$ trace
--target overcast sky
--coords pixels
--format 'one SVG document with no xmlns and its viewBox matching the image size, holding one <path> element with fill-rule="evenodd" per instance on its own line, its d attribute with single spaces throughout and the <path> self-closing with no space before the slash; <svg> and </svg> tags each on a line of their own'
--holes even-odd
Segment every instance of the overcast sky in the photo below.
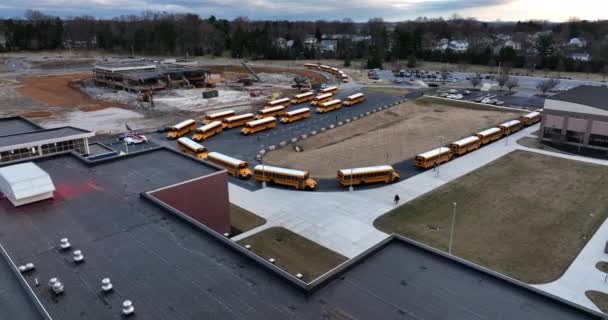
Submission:
<svg viewBox="0 0 608 320">
<path fill-rule="evenodd" d="M 413 19 L 420 16 L 435 17 L 447 17 L 454 13 L 467 17 L 474 17 L 480 20 L 491 21 L 499 19 L 503 21 L 512 21 L 532 19 L 545 19 L 555 21 L 563 21 L 573 16 L 588 20 L 608 19 L 608 0 L 424 0 L 209 0 L 0 0 L 0 17 L 21 17 L 26 9 L 36 9 L 45 13 L 65 17 L 83 15 L 105 18 L 128 14 L 138 14 L 145 10 L 176 12 L 189 12 L 196 13 L 203 17 L 214 15 L 219 18 L 231 19 L 240 16 L 246 16 L 253 20 L 266 19 L 272 20 L 276 19 L 305 20 L 352 18 L 356 21 L 365 21 L 372 17 L 381 17 L 388 21 L 395 21 Z"/>
</svg>

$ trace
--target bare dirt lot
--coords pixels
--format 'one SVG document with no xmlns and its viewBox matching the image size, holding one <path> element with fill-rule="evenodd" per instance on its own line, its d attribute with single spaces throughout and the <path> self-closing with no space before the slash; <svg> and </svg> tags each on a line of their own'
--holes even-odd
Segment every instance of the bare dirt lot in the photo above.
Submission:
<svg viewBox="0 0 608 320">
<path fill-rule="evenodd" d="M 438 136 L 443 136 L 441 143 L 446 144 L 477 131 L 517 117 L 518 113 L 493 110 L 481 110 L 452 106 L 424 100 L 414 100 L 336 128 L 298 143 L 302 148 L 303 152 L 296 152 L 288 146 L 269 153 L 265 156 L 265 161 L 270 164 L 309 170 L 314 177 L 325 178 L 333 178 L 337 169 L 395 163 L 412 158 L 417 154 L 437 147 L 440 142 Z"/>
<path fill-rule="evenodd" d="M 605 166 L 588 164 L 524 151 L 516 151 L 498 160 L 402 206 L 378 218 L 373 224 L 383 232 L 399 234 L 447 252 L 452 217 L 453 203 L 457 202 L 457 213 L 454 233 L 453 254 L 498 272 L 528 283 L 548 283 L 560 277 L 607 217 L 605 200 L 608 195 L 608 171 Z"/>
</svg>

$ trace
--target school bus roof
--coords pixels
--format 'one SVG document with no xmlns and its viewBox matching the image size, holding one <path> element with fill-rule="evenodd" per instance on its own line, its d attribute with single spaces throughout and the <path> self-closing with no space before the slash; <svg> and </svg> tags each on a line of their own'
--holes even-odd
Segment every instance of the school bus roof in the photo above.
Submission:
<svg viewBox="0 0 608 320">
<path fill-rule="evenodd" d="M 178 142 L 184 145 L 193 150 L 196 150 L 200 148 L 205 148 L 205 147 L 198 143 L 186 137 L 183 137 L 178 139 Z"/>
<path fill-rule="evenodd" d="M 497 133 L 502 131 L 500 129 L 495 127 L 495 128 L 486 129 L 486 130 L 476 133 L 483 136 L 486 136 Z"/>
<path fill-rule="evenodd" d="M 466 145 L 473 142 L 481 140 L 480 139 L 480 138 L 476 136 L 471 136 L 454 142 L 451 144 L 461 146 Z"/>
<path fill-rule="evenodd" d="M 238 120 L 245 118 L 255 117 L 254 116 L 252 113 L 247 113 L 245 114 L 238 115 L 230 117 L 229 117 L 223 120 L 229 121 Z"/>
<path fill-rule="evenodd" d="M 240 165 L 247 162 L 228 156 L 217 152 L 211 152 L 207 154 L 209 158 L 214 158 L 225 162 L 236 166 Z"/>
<path fill-rule="evenodd" d="M 308 92 L 294 95 L 294 98 L 301 98 L 313 95 L 314 93 L 311 91 Z"/>
<path fill-rule="evenodd" d="M 450 149 L 445 147 L 441 147 L 417 155 L 417 157 L 429 158 L 435 156 L 439 154 L 444 154 L 442 153 L 450 152 Z"/>
<path fill-rule="evenodd" d="M 310 108 L 306 107 L 304 108 L 302 108 L 290 111 L 285 114 L 289 116 L 295 115 L 306 112 L 309 112 L 310 110 Z"/>
<path fill-rule="evenodd" d="M 532 118 L 536 117 L 540 115 L 540 112 L 536 112 L 536 111 L 523 116 L 523 117 L 528 118 Z"/>
<path fill-rule="evenodd" d="M 329 69 L 332 68 L 326 65 L 320 65 L 321 68 L 325 68 Z"/>
<path fill-rule="evenodd" d="M 387 171 L 392 171 L 394 170 L 392 166 L 388 165 L 381 165 L 379 166 L 375 166 L 358 168 L 346 169 L 342 169 L 338 171 L 343 175 L 356 174 Z"/>
<path fill-rule="evenodd" d="M 331 93 L 324 93 L 326 94 L 322 94 L 315 97 L 317 99 L 322 99 L 333 96 Z"/>
<path fill-rule="evenodd" d="M 328 106 L 339 103 L 342 101 L 339 99 L 335 99 L 324 103 L 322 103 L 322 106 Z"/>
<path fill-rule="evenodd" d="M 319 65 L 315 64 L 308 63 L 304 65 L 307 66 L 315 66 L 315 67 Z"/>
<path fill-rule="evenodd" d="M 304 177 L 309 172 L 298 170 L 290 169 L 271 166 L 265 165 L 256 165 L 254 169 L 255 170 L 271 172 L 281 174 L 291 175 L 293 176 Z"/>
<path fill-rule="evenodd" d="M 187 126 L 192 124 L 195 123 L 195 120 L 191 119 L 187 119 L 177 124 L 172 126 L 171 128 L 180 129 Z"/>
<path fill-rule="evenodd" d="M 521 123 L 519 120 L 513 120 L 506 122 L 499 125 L 498 127 L 509 127 L 517 125 Z"/>
<path fill-rule="evenodd" d="M 358 94 L 354 94 L 347 97 L 347 99 L 352 99 L 350 100 L 355 99 L 361 97 L 365 96 L 364 95 L 363 93 L 356 93 Z"/>
<path fill-rule="evenodd" d="M 255 126 L 276 121 L 276 118 L 274 117 L 269 117 L 261 119 L 252 121 L 246 123 L 247 126 Z"/>
<path fill-rule="evenodd" d="M 235 114 L 235 111 L 233 110 L 227 110 L 222 112 L 214 113 L 206 115 L 207 118 L 219 117 L 232 114 Z"/>
<path fill-rule="evenodd" d="M 323 91 L 331 91 L 339 89 L 335 86 L 330 86 L 332 87 L 328 87 L 321 90 Z"/>
<path fill-rule="evenodd" d="M 285 109 L 285 107 L 283 106 L 278 106 L 274 107 L 263 109 L 259 112 L 262 113 L 270 113 L 281 110 Z"/>
<path fill-rule="evenodd" d="M 209 130 L 222 125 L 223 124 L 219 121 L 214 121 L 210 123 L 200 127 L 195 130 L 197 131 L 204 131 Z"/>
<path fill-rule="evenodd" d="M 280 103 L 289 102 L 289 98 L 283 98 L 279 99 L 268 102 L 268 105 L 272 105 Z"/>
</svg>

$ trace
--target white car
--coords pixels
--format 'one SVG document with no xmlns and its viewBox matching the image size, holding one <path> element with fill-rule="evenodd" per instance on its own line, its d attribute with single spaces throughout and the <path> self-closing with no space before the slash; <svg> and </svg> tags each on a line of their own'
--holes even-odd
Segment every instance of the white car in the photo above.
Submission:
<svg viewBox="0 0 608 320">
<path fill-rule="evenodd" d="M 123 140 L 123 142 L 129 145 L 134 145 L 148 142 L 148 140 L 146 136 L 140 135 L 130 134 L 132 135 L 127 135 Z"/>
</svg>

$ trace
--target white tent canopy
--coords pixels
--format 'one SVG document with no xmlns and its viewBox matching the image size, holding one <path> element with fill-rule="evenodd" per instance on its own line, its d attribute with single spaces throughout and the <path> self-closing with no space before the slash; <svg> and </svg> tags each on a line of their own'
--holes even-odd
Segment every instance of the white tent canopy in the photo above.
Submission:
<svg viewBox="0 0 608 320">
<path fill-rule="evenodd" d="M 0 190 L 11 202 L 14 206 L 18 206 L 46 199 L 53 198 L 54 185 L 49 175 L 43 170 L 32 162 L 19 164 L 0 168 Z"/>
</svg>

